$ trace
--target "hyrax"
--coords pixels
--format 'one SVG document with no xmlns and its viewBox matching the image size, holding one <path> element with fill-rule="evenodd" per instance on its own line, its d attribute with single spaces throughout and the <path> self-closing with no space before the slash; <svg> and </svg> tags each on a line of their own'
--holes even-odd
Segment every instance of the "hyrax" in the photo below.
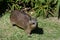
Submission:
<svg viewBox="0 0 60 40">
<path fill-rule="evenodd" d="M 36 28 L 37 22 L 37 20 L 36 19 L 31 17 L 31 16 L 24 12 L 26 11 L 22 10 L 18 11 L 20 10 L 15 10 L 13 11 L 12 11 L 10 16 L 10 20 L 12 24 L 15 24 L 21 28 L 24 29 L 27 34 L 30 35 L 31 31 Z"/>
</svg>

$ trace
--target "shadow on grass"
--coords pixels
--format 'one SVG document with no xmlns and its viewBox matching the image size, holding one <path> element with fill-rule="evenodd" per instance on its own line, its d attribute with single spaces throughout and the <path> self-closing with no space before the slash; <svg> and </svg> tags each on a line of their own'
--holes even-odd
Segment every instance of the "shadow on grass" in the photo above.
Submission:
<svg viewBox="0 0 60 40">
<path fill-rule="evenodd" d="M 32 30 L 31 34 L 43 34 L 44 33 L 43 28 L 39 28 L 37 27 L 36 29 Z"/>
<path fill-rule="evenodd" d="M 31 31 L 31 34 L 44 34 L 43 28 L 36 27 L 35 29 Z M 13 24 L 13 26 L 18 26 L 16 27 L 23 29 L 15 24 Z"/>
<path fill-rule="evenodd" d="M 38 22 L 35 29 L 31 31 L 31 34 L 43 34 L 44 33 L 43 28 L 39 28 L 38 26 Z"/>
</svg>

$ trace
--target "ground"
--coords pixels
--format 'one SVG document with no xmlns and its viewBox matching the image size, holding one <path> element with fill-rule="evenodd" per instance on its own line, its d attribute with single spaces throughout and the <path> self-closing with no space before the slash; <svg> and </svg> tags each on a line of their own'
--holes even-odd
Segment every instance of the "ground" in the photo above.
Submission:
<svg viewBox="0 0 60 40">
<path fill-rule="evenodd" d="M 38 22 L 38 27 L 41 29 L 37 32 L 39 33 L 33 33 L 32 32 L 31 37 L 27 37 L 29 36 L 25 33 L 25 31 L 21 29 L 16 26 L 12 26 L 10 22 L 10 18 L 9 20 L 10 14 L 8 13 L 6 14 L 2 17 L 0 19 L 0 40 L 60 40 L 60 20 L 59 20 L 55 17 L 51 18 L 53 17 L 45 19 L 39 18 L 37 18 Z"/>
</svg>

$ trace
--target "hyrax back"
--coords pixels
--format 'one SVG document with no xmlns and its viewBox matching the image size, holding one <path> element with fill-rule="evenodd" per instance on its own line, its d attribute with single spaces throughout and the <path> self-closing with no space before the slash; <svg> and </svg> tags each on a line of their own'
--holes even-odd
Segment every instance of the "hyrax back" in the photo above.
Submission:
<svg viewBox="0 0 60 40">
<path fill-rule="evenodd" d="M 33 18 L 29 15 L 24 12 L 24 11 L 15 10 L 11 13 L 10 18 L 10 20 L 12 24 L 15 24 L 21 28 L 23 28 L 24 29 L 26 33 L 30 34 L 33 29 L 36 28 L 37 23 L 36 19 Z"/>
</svg>

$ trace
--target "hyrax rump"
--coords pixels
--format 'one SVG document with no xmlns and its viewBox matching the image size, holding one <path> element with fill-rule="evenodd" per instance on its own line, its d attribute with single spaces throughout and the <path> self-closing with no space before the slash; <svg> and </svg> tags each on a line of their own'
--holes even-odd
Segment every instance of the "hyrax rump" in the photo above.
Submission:
<svg viewBox="0 0 60 40">
<path fill-rule="evenodd" d="M 36 19 L 31 17 L 31 16 L 24 12 L 24 10 L 19 10 L 21 11 L 17 10 L 15 10 L 11 13 L 10 18 L 10 20 L 12 24 L 15 24 L 21 28 L 24 29 L 27 34 L 30 35 L 31 31 L 36 28 L 37 22 L 37 20 Z"/>
</svg>

